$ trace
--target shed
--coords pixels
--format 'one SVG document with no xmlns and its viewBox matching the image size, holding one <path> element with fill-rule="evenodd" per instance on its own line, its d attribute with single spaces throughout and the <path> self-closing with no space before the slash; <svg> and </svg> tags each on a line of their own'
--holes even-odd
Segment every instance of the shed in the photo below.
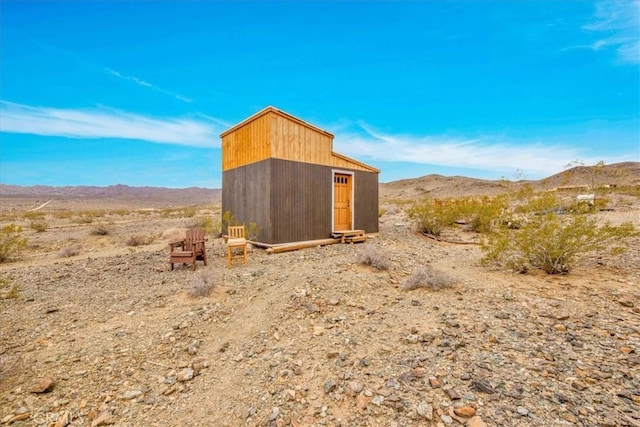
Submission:
<svg viewBox="0 0 640 427">
<path fill-rule="evenodd" d="M 255 222 L 258 229 L 257 240 L 262 243 L 276 244 L 329 238 L 332 232 L 357 229 L 370 233 L 378 232 L 378 186 L 379 170 L 333 151 L 333 134 L 323 130 L 274 107 L 269 106 L 222 133 L 222 213 L 228 212 L 241 223 L 249 224 Z"/>
</svg>

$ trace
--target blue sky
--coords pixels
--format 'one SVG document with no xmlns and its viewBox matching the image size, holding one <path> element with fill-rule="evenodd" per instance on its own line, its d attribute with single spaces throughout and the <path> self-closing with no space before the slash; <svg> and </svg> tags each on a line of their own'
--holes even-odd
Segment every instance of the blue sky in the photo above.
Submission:
<svg viewBox="0 0 640 427">
<path fill-rule="evenodd" d="M 144 1 L 1 1 L 0 11 L 0 183 L 23 185 L 101 185 L 121 184 L 175 187 L 221 187 L 220 133 L 270 104 L 334 134 L 334 150 L 379 168 L 383 182 L 435 173 L 493 179 L 538 179 L 563 170 L 566 165 L 577 160 L 586 164 L 640 161 L 640 0 L 592 1 L 325 1 L 237 2 L 216 1 L 164 2 Z"/>
</svg>

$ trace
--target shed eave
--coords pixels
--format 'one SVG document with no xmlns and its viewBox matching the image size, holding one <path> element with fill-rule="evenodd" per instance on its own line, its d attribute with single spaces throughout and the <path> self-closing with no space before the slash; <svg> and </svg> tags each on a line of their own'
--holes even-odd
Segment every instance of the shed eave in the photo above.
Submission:
<svg viewBox="0 0 640 427">
<path fill-rule="evenodd" d="M 345 161 L 352 163 L 368 170 L 369 171 L 376 173 L 380 173 L 380 170 L 371 166 L 351 158 L 333 151 L 332 151 L 331 155 L 335 157 L 339 158 Z"/>
</svg>

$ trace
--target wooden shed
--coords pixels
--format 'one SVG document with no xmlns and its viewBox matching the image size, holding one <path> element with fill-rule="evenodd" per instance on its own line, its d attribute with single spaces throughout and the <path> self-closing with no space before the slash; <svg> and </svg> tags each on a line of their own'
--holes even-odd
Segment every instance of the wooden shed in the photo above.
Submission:
<svg viewBox="0 0 640 427">
<path fill-rule="evenodd" d="M 239 222 L 248 224 L 255 222 L 259 230 L 257 240 L 262 243 L 277 244 L 329 238 L 334 231 L 359 229 L 371 234 L 378 231 L 378 184 L 379 170 L 333 151 L 333 135 L 291 115 L 270 106 L 262 110 L 222 133 L 222 212 L 230 212 Z"/>
</svg>

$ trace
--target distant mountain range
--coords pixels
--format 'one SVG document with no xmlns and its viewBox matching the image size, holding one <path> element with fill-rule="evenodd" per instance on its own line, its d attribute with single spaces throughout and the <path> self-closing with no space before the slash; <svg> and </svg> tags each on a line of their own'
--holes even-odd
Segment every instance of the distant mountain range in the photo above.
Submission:
<svg viewBox="0 0 640 427">
<path fill-rule="evenodd" d="M 32 186 L 23 186 L 0 184 L 0 197 L 62 199 L 109 199 L 127 201 L 140 201 L 184 205 L 214 203 L 220 202 L 222 190 L 194 187 L 179 189 L 156 187 L 133 187 L 121 184 L 104 187 L 90 186 L 67 186 L 57 187 L 40 185 Z M 404 198 L 419 197 L 429 194 L 434 197 L 460 196 L 464 195 L 497 194 L 504 191 L 507 184 L 503 181 L 484 180 L 458 176 L 427 175 L 419 178 L 406 179 L 380 184 L 380 195 L 384 198 L 400 197 Z M 541 190 L 565 186 L 600 185 L 640 185 L 640 162 L 627 162 L 594 167 L 578 166 L 541 180 L 533 181 L 521 181 L 510 183 L 515 185 L 530 184 L 536 189 Z"/>
<path fill-rule="evenodd" d="M 120 184 L 105 187 L 91 186 L 63 186 L 59 187 L 39 185 L 33 186 L 21 186 L 0 184 L 0 197 L 11 197 L 61 199 L 73 198 L 98 199 L 111 199 L 127 201 L 164 202 L 174 204 L 196 204 L 215 203 L 221 200 L 221 189 L 213 189 L 194 187 L 179 189 L 156 187 L 134 187 Z"/>
</svg>

